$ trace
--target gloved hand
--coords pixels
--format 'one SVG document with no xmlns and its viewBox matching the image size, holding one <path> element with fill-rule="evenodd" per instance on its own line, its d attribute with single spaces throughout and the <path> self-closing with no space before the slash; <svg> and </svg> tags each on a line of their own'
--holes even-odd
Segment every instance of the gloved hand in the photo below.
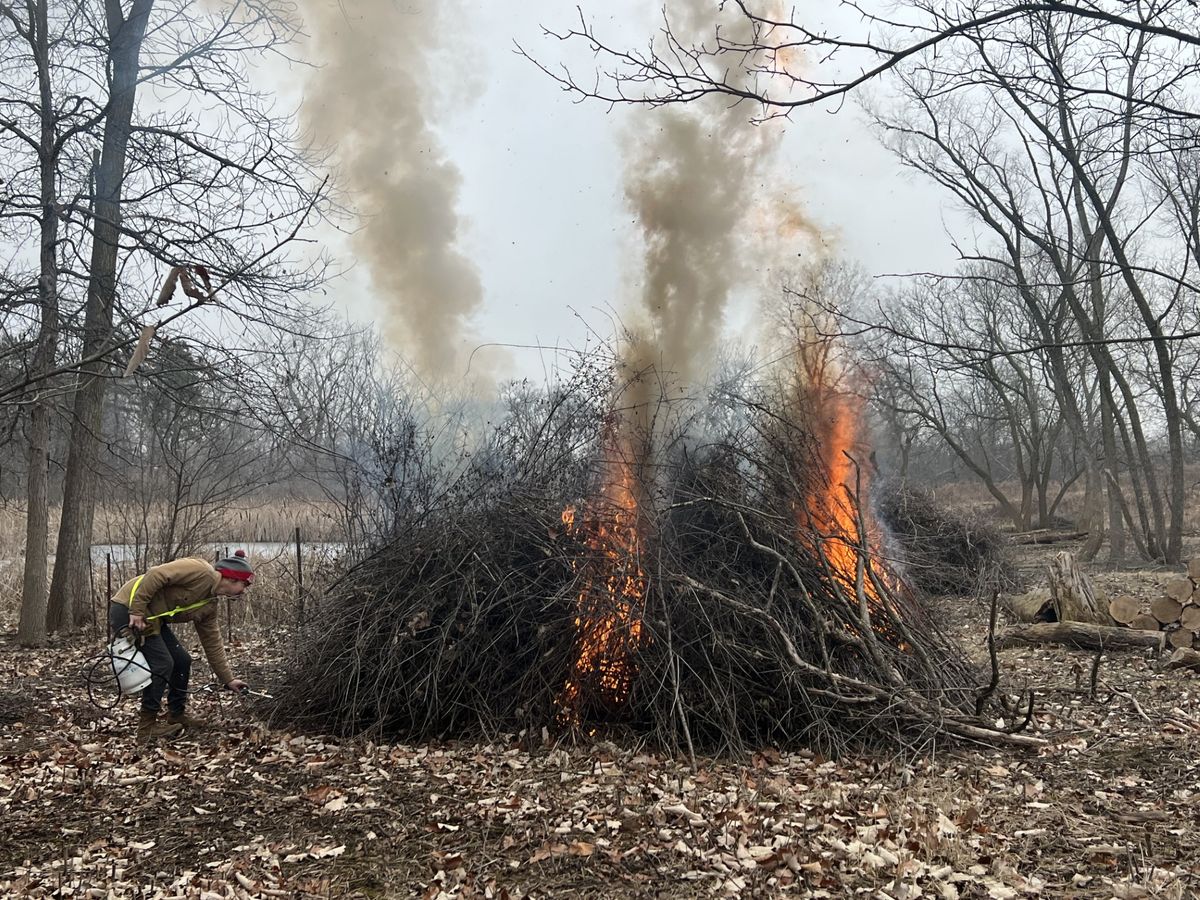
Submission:
<svg viewBox="0 0 1200 900">
<path fill-rule="evenodd" d="M 226 689 L 239 694 L 248 689 L 248 683 L 236 678 L 224 685 Z"/>
</svg>

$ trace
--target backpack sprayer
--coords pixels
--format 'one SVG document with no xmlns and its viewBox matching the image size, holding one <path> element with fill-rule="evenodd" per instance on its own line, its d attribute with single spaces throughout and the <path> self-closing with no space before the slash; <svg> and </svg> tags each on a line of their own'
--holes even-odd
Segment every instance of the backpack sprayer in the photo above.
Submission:
<svg viewBox="0 0 1200 900">
<path fill-rule="evenodd" d="M 152 674 L 145 658 L 132 634 L 124 633 L 114 638 L 108 647 L 107 657 L 116 681 L 119 694 L 125 696 L 138 693 L 151 684 Z"/>
</svg>

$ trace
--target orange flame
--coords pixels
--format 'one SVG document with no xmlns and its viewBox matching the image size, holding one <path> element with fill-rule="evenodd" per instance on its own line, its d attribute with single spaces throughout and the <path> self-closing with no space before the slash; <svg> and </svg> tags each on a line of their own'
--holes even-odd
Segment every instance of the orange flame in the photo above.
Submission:
<svg viewBox="0 0 1200 900">
<path fill-rule="evenodd" d="M 558 699 L 560 721 L 570 725 L 579 725 L 584 685 L 592 688 L 591 693 L 616 708 L 630 696 L 637 668 L 631 657 L 645 639 L 642 617 L 648 580 L 641 563 L 641 538 L 638 483 L 635 474 L 632 447 L 611 435 L 606 445 L 602 485 L 598 499 L 583 515 L 572 505 L 562 512 L 562 521 L 568 533 L 578 538 L 589 551 L 571 564 L 582 580 L 575 622 L 577 632 L 576 655 L 571 672 Z"/>
<path fill-rule="evenodd" d="M 821 476 L 812 480 L 813 491 L 796 505 L 800 543 L 822 554 L 834 576 L 853 597 L 857 595 L 860 560 L 864 564 L 862 588 L 875 631 L 901 649 L 905 648 L 886 616 L 894 610 L 871 579 L 865 563 L 886 586 L 902 587 L 900 580 L 882 562 L 883 530 L 867 507 L 860 507 L 860 498 L 868 493 L 869 471 L 858 463 L 861 456 L 860 428 L 862 419 L 861 399 L 841 387 L 829 341 L 802 345 L 801 359 L 804 366 L 804 382 L 795 401 L 804 412 L 817 446 Z"/>
</svg>

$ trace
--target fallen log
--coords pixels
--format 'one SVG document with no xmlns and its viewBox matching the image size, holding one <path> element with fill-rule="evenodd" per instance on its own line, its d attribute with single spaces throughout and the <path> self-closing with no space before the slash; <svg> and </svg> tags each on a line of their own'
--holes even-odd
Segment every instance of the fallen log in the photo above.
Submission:
<svg viewBox="0 0 1200 900">
<path fill-rule="evenodd" d="M 1182 614 L 1183 606 L 1176 600 L 1166 596 L 1155 599 L 1151 604 L 1150 611 L 1159 622 L 1165 625 L 1176 622 Z"/>
<path fill-rule="evenodd" d="M 1166 638 L 1164 633 L 1157 631 L 1145 631 L 1113 626 L 1106 626 L 1077 622 L 1055 622 L 1013 626 L 1003 629 L 997 633 L 996 646 L 1001 649 L 1020 645 L 1061 644 L 1079 649 L 1094 650 L 1153 649 L 1160 653 L 1165 646 Z"/>
<path fill-rule="evenodd" d="M 1150 612 L 1140 613 L 1129 624 L 1130 628 L 1137 630 L 1155 631 L 1160 629 L 1160 623 Z"/>
<path fill-rule="evenodd" d="M 1054 621 L 1056 617 L 1053 606 L 1053 600 L 1049 588 L 1045 587 L 1033 589 L 1024 594 L 1004 597 L 1003 605 L 1010 614 L 1020 622 L 1039 622 Z"/>
<path fill-rule="evenodd" d="M 1167 633 L 1167 641 L 1173 649 L 1192 649 L 1196 632 L 1186 628 L 1181 627 L 1164 633 Z"/>
<path fill-rule="evenodd" d="M 1166 597 L 1179 602 L 1181 605 L 1185 603 L 1190 599 L 1193 592 L 1193 586 L 1191 580 L 1186 577 L 1181 577 L 1172 580 L 1165 586 L 1164 591 Z"/>
<path fill-rule="evenodd" d="M 1043 529 L 1027 532 L 1015 533 L 1012 537 L 1012 543 L 1019 545 L 1040 545 L 1081 540 L 1087 537 L 1089 533 L 1085 531 L 1063 532 Z"/>
</svg>

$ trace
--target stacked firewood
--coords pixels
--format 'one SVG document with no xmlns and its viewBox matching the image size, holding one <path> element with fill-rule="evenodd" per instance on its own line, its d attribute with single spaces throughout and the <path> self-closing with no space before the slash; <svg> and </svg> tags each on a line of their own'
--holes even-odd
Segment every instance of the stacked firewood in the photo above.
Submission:
<svg viewBox="0 0 1200 900">
<path fill-rule="evenodd" d="M 1116 596 L 1108 605 L 1108 612 L 1116 622 L 1134 629 L 1165 632 L 1166 642 L 1172 648 L 1200 649 L 1200 557 L 1189 561 L 1187 575 L 1173 578 L 1166 582 L 1161 595 L 1148 601 L 1128 595 Z"/>
</svg>

